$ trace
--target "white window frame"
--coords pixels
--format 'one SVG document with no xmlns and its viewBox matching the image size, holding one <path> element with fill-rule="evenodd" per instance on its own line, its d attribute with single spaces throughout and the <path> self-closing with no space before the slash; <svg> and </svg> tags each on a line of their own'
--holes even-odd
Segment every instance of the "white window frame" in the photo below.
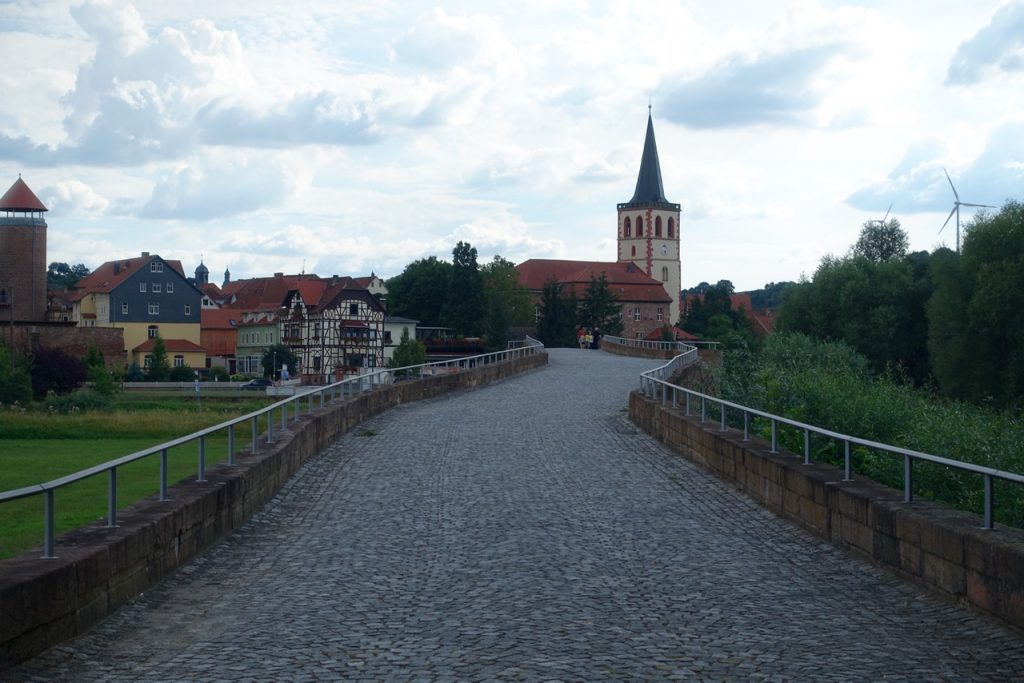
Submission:
<svg viewBox="0 0 1024 683">
<path fill-rule="evenodd" d="M 641 309 L 639 306 L 635 306 L 637 307 L 634 307 L 633 316 L 635 321 L 640 321 L 641 319 Z"/>
<path fill-rule="evenodd" d="M 184 306 L 184 314 L 187 315 L 191 315 L 191 305 L 186 303 Z"/>
<path fill-rule="evenodd" d="M 664 317 L 663 313 L 663 309 L 662 307 L 658 307 L 656 317 L 657 321 L 663 321 Z"/>
<path fill-rule="evenodd" d="M 122 302 L 121 307 L 121 314 L 123 315 L 127 315 L 129 311 L 129 306 L 128 302 Z"/>
<path fill-rule="evenodd" d="M 144 293 L 147 292 L 147 283 L 144 281 L 140 281 L 139 285 L 139 289 L 140 293 Z"/>
<path fill-rule="evenodd" d="M 158 273 L 163 271 L 163 263 L 154 261 L 150 263 L 151 267 L 151 272 Z"/>
<path fill-rule="evenodd" d="M 162 283 L 157 282 L 153 282 L 151 286 L 151 291 L 154 293 L 161 293 L 162 291 Z"/>
<path fill-rule="evenodd" d="M 160 313 L 159 307 L 159 303 L 148 303 L 148 315 L 159 315 Z"/>
<path fill-rule="evenodd" d="M 167 282 L 166 291 L 169 294 L 174 292 L 174 283 L 172 282 Z"/>
</svg>

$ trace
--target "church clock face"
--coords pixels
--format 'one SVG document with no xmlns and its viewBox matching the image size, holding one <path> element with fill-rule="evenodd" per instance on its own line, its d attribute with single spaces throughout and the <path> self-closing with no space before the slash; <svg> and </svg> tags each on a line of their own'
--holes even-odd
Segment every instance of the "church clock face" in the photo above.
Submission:
<svg viewBox="0 0 1024 683">
<path fill-rule="evenodd" d="M 666 257 L 668 253 L 668 249 L 666 245 L 662 245 L 661 248 L 661 255 L 662 257 Z"/>
</svg>

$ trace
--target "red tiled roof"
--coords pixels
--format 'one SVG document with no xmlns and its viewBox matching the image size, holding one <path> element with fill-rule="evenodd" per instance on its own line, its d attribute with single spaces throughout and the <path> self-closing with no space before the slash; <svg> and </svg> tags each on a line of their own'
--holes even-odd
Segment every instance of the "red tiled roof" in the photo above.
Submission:
<svg viewBox="0 0 1024 683">
<path fill-rule="evenodd" d="M 681 341 L 685 342 L 690 341 L 699 341 L 699 337 L 677 327 L 672 326 L 670 329 L 674 336 L 675 341 Z M 650 341 L 662 341 L 662 328 L 656 328 L 647 334 L 646 339 Z"/>
<path fill-rule="evenodd" d="M 235 329 L 241 321 L 241 312 L 236 309 L 201 309 L 201 329 Z"/>
<path fill-rule="evenodd" d="M 567 286 L 579 296 L 583 295 L 593 276 L 605 275 L 609 288 L 619 301 L 672 302 L 662 283 L 647 275 L 632 263 L 577 261 L 542 259 L 530 259 L 516 266 L 520 284 L 530 290 L 540 291 L 548 280 L 553 279 L 562 284 Z"/>
<path fill-rule="evenodd" d="M 165 339 L 164 342 L 167 352 L 174 352 L 179 353 L 192 352 L 205 353 L 206 349 L 190 341 L 182 339 Z M 153 350 L 155 343 L 155 338 L 150 338 L 133 349 L 133 352 L 149 352 Z"/>
<path fill-rule="evenodd" d="M 88 294 L 110 292 L 118 286 L 131 275 L 147 264 L 157 258 L 184 278 L 184 271 L 180 261 L 163 259 L 157 255 L 147 255 L 121 260 L 105 262 L 90 274 L 80 280 L 75 286 L 76 292 L 73 298 L 76 301 L 80 300 Z"/>
<path fill-rule="evenodd" d="M 220 288 L 214 283 L 208 283 L 199 287 L 200 291 L 212 299 L 219 299 L 222 295 Z"/>
<path fill-rule="evenodd" d="M 22 179 L 19 177 L 0 200 L 0 210 L 9 211 L 24 211 L 28 212 L 39 211 L 44 212 L 48 210 Z"/>
</svg>

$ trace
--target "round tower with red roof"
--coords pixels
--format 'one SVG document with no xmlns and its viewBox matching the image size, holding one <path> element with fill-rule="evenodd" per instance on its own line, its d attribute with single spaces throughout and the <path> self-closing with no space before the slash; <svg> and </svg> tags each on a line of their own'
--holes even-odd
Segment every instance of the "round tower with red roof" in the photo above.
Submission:
<svg viewBox="0 0 1024 683">
<path fill-rule="evenodd" d="M 46 241 L 47 225 L 43 215 L 47 209 L 20 176 L 0 200 L 0 318 L 26 322 L 43 321 L 46 317 L 47 246 Z"/>
</svg>

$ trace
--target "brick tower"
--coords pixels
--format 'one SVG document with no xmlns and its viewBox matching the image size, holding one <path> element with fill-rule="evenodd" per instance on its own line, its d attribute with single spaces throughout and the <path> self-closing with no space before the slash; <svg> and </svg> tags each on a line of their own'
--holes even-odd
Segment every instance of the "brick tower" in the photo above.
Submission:
<svg viewBox="0 0 1024 683">
<path fill-rule="evenodd" d="M 681 208 L 679 204 L 669 202 L 665 196 L 650 110 L 639 174 L 634 195 L 629 202 L 618 204 L 618 262 L 633 262 L 649 276 L 662 282 L 668 295 L 672 298 L 668 323 L 675 324 L 680 314 L 681 265 L 680 254 L 680 228 Z"/>
<path fill-rule="evenodd" d="M 32 322 L 46 320 L 47 291 L 46 286 L 47 278 L 46 245 L 47 225 L 42 213 L 48 210 L 26 184 L 20 176 L 0 200 L 0 320 L 12 316 L 15 321 Z"/>
</svg>

